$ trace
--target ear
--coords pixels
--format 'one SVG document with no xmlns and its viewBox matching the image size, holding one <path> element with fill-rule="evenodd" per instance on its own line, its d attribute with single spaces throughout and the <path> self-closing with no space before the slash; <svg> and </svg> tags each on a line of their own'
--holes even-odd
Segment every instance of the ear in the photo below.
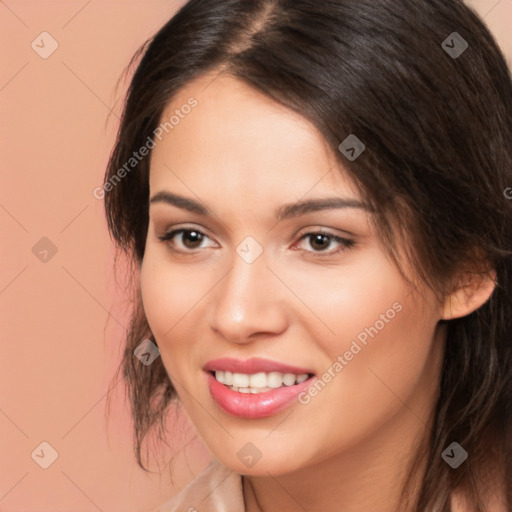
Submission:
<svg viewBox="0 0 512 512">
<path fill-rule="evenodd" d="M 459 276 L 456 287 L 450 294 L 445 297 L 443 308 L 443 314 L 442 319 L 447 320 L 463 317 L 473 312 L 485 304 L 492 294 L 496 286 L 496 272 L 492 270 L 488 272 L 474 273 L 465 273 Z"/>
</svg>

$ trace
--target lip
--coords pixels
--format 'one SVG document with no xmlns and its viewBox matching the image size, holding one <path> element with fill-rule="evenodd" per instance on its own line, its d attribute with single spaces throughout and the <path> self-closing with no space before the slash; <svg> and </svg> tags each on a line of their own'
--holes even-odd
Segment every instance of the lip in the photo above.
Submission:
<svg viewBox="0 0 512 512">
<path fill-rule="evenodd" d="M 285 386 L 268 391 L 256 394 L 248 393 L 241 393 L 233 390 L 216 380 L 213 374 L 208 371 L 206 372 L 209 391 L 213 399 L 222 410 L 230 415 L 245 419 L 258 419 L 267 417 L 276 414 L 291 405 L 293 402 L 298 401 L 297 396 L 312 384 L 316 377 L 311 377 L 301 383 L 290 386 Z M 305 371 L 301 373 L 312 373 Z"/>
<path fill-rule="evenodd" d="M 298 375 L 303 373 L 312 374 L 316 373 L 310 369 L 298 367 L 283 363 L 261 358 L 252 358 L 247 360 L 243 360 L 227 357 L 208 361 L 203 369 L 208 372 L 219 370 L 220 371 L 228 371 L 236 373 L 252 374 L 260 372 L 270 373 L 268 372 L 293 373 Z"/>
</svg>

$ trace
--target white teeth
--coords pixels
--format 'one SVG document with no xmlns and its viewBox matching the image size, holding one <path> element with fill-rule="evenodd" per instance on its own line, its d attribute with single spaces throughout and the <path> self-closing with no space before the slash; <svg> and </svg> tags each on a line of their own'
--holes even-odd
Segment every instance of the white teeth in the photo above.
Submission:
<svg viewBox="0 0 512 512">
<path fill-rule="evenodd" d="M 291 374 L 285 374 L 283 377 L 283 381 L 286 386 L 290 386 L 295 384 L 296 376 L 297 375 Z"/>
<path fill-rule="evenodd" d="M 237 373 L 233 373 L 232 380 L 232 385 L 241 388 L 239 387 L 245 388 L 249 386 L 249 375 L 245 374 Z"/>
<path fill-rule="evenodd" d="M 264 387 L 266 388 L 248 388 L 250 389 L 252 394 L 262 393 L 263 392 L 269 391 L 272 389 L 268 387 Z"/>
<path fill-rule="evenodd" d="M 249 386 L 253 388 L 259 388 L 266 387 L 267 378 L 264 372 L 254 374 L 250 375 L 249 380 Z"/>
<path fill-rule="evenodd" d="M 267 373 L 263 372 L 252 374 L 233 373 L 228 371 L 215 371 L 215 377 L 217 381 L 228 386 L 233 390 L 244 393 L 259 393 L 284 386 L 290 386 L 301 383 L 308 378 L 308 374 L 302 374 L 298 375 L 289 373 L 284 374 L 279 372 L 271 372 Z"/>
<path fill-rule="evenodd" d="M 283 382 L 282 374 L 279 372 L 270 372 L 267 376 L 267 385 L 271 388 L 278 388 L 282 386 Z"/>
</svg>

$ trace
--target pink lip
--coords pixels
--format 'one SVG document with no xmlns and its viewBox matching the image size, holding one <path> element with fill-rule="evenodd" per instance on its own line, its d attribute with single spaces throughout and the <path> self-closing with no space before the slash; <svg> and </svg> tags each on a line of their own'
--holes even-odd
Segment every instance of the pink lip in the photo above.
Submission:
<svg viewBox="0 0 512 512">
<path fill-rule="evenodd" d="M 302 368 L 266 359 L 258 358 L 252 358 L 247 360 L 243 360 L 226 357 L 209 361 L 204 367 L 204 370 L 209 371 L 214 371 L 218 370 L 223 371 L 228 371 L 236 373 L 252 374 L 260 372 L 268 373 L 269 372 L 292 373 L 297 375 L 306 373 L 311 374 L 315 373 L 310 369 Z"/>
<path fill-rule="evenodd" d="M 285 386 L 261 393 L 256 394 L 248 393 L 242 393 L 232 390 L 225 385 L 217 381 L 211 373 L 207 372 L 208 385 L 211 396 L 220 408 L 227 413 L 245 419 L 257 419 L 267 417 L 277 413 L 289 406 L 294 402 L 299 394 L 312 384 L 315 377 L 310 378 L 298 384 L 290 386 Z M 309 373 L 305 371 L 301 373 Z"/>
<path fill-rule="evenodd" d="M 261 358 L 254 358 L 243 360 L 226 357 L 209 361 L 203 368 L 207 373 L 208 385 L 211 396 L 220 408 L 229 414 L 246 419 L 255 419 L 267 417 L 279 412 L 293 403 L 298 395 L 311 384 L 312 378 L 307 379 L 301 383 L 290 386 L 284 386 L 261 393 L 256 394 L 233 391 L 227 386 L 217 381 L 211 372 L 220 371 L 229 371 L 235 373 L 253 374 L 260 372 L 274 372 L 299 374 L 314 374 L 312 370 Z"/>
</svg>

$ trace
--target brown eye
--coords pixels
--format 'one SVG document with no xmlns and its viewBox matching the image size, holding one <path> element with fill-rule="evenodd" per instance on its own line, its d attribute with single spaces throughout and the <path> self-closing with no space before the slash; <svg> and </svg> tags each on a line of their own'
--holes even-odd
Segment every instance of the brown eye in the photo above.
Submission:
<svg viewBox="0 0 512 512">
<path fill-rule="evenodd" d="M 201 245 L 201 243 L 204 237 L 202 233 L 194 230 L 185 230 L 181 232 L 182 236 L 181 239 L 184 246 L 190 249 L 194 249 Z"/>
<path fill-rule="evenodd" d="M 322 251 L 329 247 L 330 241 L 331 241 L 329 236 L 321 233 L 316 233 L 318 234 L 310 235 L 310 246 L 314 249 L 320 251 Z"/>
<path fill-rule="evenodd" d="M 164 234 L 157 238 L 163 242 L 168 242 L 171 248 L 179 252 L 187 252 L 187 250 L 192 251 L 202 247 L 203 242 L 208 239 L 208 236 L 196 229 L 187 229 L 183 228 L 181 229 L 177 229 Z"/>
<path fill-rule="evenodd" d="M 351 247 L 355 244 L 354 240 L 347 239 L 330 233 L 320 232 L 309 232 L 300 237 L 300 241 L 302 245 L 301 249 L 307 252 L 320 256 L 326 256 L 333 255 Z M 307 240 L 306 244 L 303 242 Z"/>
</svg>

